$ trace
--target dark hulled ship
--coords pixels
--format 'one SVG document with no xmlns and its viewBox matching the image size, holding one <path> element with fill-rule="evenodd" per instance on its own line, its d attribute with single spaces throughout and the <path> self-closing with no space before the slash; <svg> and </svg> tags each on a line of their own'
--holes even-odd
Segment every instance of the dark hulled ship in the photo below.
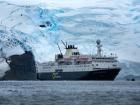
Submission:
<svg viewBox="0 0 140 105">
<path fill-rule="evenodd" d="M 115 78 L 118 74 L 121 69 L 118 64 L 117 56 L 113 54 L 109 55 L 110 56 L 103 55 L 102 51 L 101 47 L 102 49 L 101 41 L 99 40 L 96 41 L 97 45 L 97 53 L 94 55 L 83 55 L 79 52 L 78 48 L 73 45 L 66 45 L 68 44 L 63 42 L 64 45 L 66 50 L 65 54 L 62 54 L 60 49 L 59 45 L 58 45 L 60 52 L 60 54 L 55 55 L 55 60 L 56 61 L 43 63 L 38 65 L 38 79 L 43 80 L 114 80 Z"/>
<path fill-rule="evenodd" d="M 108 56 L 104 55 L 103 55 L 101 47 L 102 47 L 100 40 L 97 40 L 97 53 L 94 55 L 84 55 L 79 52 L 78 48 L 73 45 L 68 45 L 64 43 L 63 43 L 65 47 L 66 51 L 65 54 L 62 54 L 59 45 L 58 45 L 60 52 L 60 54 L 55 55 L 55 61 L 51 62 L 46 62 L 41 64 L 37 64 L 37 69 L 34 57 L 31 51 L 25 51 L 25 53 L 20 55 L 13 55 L 7 58 L 4 55 L 3 57 L 9 65 L 10 66 L 10 70 L 6 71 L 5 75 L 0 79 L 3 80 L 114 80 L 115 78 L 118 74 L 121 69 L 118 64 L 117 56 L 112 54 Z"/>
</svg>

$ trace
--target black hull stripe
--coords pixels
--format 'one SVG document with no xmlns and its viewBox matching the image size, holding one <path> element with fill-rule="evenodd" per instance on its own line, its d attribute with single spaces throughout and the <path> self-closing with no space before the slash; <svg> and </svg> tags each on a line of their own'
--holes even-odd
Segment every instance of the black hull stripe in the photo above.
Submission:
<svg viewBox="0 0 140 105">
<path fill-rule="evenodd" d="M 103 70 L 91 71 L 87 71 L 71 72 L 56 72 L 58 73 L 54 72 L 38 73 L 38 79 L 41 80 L 114 80 L 115 78 L 118 74 L 120 70 L 121 69 L 106 69 L 108 70 Z"/>
</svg>

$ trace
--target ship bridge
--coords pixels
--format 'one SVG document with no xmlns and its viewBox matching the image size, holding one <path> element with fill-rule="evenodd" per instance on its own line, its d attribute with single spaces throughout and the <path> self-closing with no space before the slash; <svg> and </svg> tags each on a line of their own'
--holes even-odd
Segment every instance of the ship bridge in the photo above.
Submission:
<svg viewBox="0 0 140 105">
<path fill-rule="evenodd" d="M 83 64 L 88 63 L 92 61 L 92 57 L 88 55 L 81 55 L 78 49 L 78 48 L 73 45 L 65 45 L 66 52 L 65 50 L 64 56 L 62 53 L 55 56 L 55 61 L 59 63 L 60 65 L 60 63 L 63 64 L 80 64 L 85 63 Z"/>
<path fill-rule="evenodd" d="M 67 57 L 80 55 L 78 48 L 73 45 L 69 45 L 66 47 L 66 51 L 64 56 L 68 56 Z"/>
</svg>

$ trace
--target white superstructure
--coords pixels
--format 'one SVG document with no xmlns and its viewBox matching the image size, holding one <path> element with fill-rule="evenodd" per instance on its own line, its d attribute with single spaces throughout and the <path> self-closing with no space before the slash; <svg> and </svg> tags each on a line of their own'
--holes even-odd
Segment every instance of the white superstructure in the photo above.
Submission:
<svg viewBox="0 0 140 105">
<path fill-rule="evenodd" d="M 41 63 L 43 64 L 38 65 L 38 71 L 39 73 L 48 72 L 54 72 L 58 70 L 61 70 L 63 72 L 70 72 L 87 71 L 94 71 L 108 69 L 108 70 L 110 69 L 119 68 L 117 58 L 118 57 L 112 54 L 109 56 L 104 55 L 103 56 L 101 46 L 102 48 L 101 41 L 99 40 L 96 41 L 97 45 L 97 54 L 93 55 L 83 55 L 79 52 L 78 48 L 73 45 L 68 45 L 63 43 L 65 46 L 66 51 L 64 55 L 63 55 L 60 50 L 60 54 L 55 55 L 55 61 L 53 62 Z"/>
</svg>

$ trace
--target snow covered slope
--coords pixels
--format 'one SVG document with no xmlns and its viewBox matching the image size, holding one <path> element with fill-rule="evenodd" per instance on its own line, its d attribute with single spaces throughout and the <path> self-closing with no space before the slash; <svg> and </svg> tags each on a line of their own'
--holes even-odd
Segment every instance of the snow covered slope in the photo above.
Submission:
<svg viewBox="0 0 140 105">
<path fill-rule="evenodd" d="M 120 62 L 120 66 L 122 69 L 117 77 L 117 79 L 122 79 L 120 78 L 125 79 L 127 77 L 129 76 L 138 77 L 140 76 L 140 63 L 138 62 L 129 61 L 125 60 L 123 60 Z M 123 78 L 124 76 L 125 78 Z"/>
<path fill-rule="evenodd" d="M 61 3 L 57 0 L 42 5 L 29 5 L 15 4 L 17 3 L 12 4 L 7 2 L 0 2 L 0 14 L 1 12 L 0 19 L 0 46 L 4 48 L 6 55 L 9 56 L 15 53 L 23 53 L 23 50 L 32 50 L 34 54 L 37 61 L 42 62 L 48 61 L 54 59 L 54 55 L 59 52 L 56 43 L 61 43 L 61 40 L 63 40 L 77 45 L 82 53 L 87 54 L 96 53 L 95 41 L 98 39 L 101 39 L 104 46 L 104 51 L 108 53 L 112 52 L 117 54 L 120 60 L 122 59 L 131 61 L 135 61 L 140 62 L 140 42 L 139 44 L 140 36 L 140 29 L 139 31 L 140 23 L 140 4 L 138 0 L 127 0 L 120 2 L 117 0 L 108 1 L 104 0 L 95 0 L 91 2 L 93 3 L 85 2 L 88 0 L 79 0 L 75 2 L 73 0 L 68 2 Z M 62 48 L 64 47 L 60 45 Z"/>
<path fill-rule="evenodd" d="M 29 48 L 32 49 L 38 61 L 47 61 L 53 59 L 54 55 L 58 50 L 55 43 L 60 43 L 60 40 L 68 41 L 77 45 L 80 49 L 80 51 L 87 54 L 92 52 L 95 53 L 95 39 L 101 39 L 105 47 L 104 50 L 107 52 L 113 52 L 117 53 L 120 59 L 124 59 L 136 61 L 139 61 L 140 45 L 139 41 L 140 37 L 140 33 L 139 29 L 140 25 L 140 16 L 139 9 L 140 5 L 132 0 L 123 3 L 119 5 L 118 4 L 114 5 L 117 0 L 111 1 L 112 5 L 108 5 L 104 2 L 95 3 L 96 5 L 92 7 L 70 8 L 54 8 L 48 9 L 47 6 L 41 6 L 37 5 L 31 6 L 22 6 L 14 5 L 4 2 L 0 2 L 0 13 L 1 13 L 0 17 L 1 25 L 5 27 L 1 29 L 1 34 L 8 31 L 8 34 L 3 36 L 7 37 L 6 39 L 0 38 L 1 41 L 4 41 L 9 38 L 10 39 L 16 40 L 22 43 Z"/>
</svg>

